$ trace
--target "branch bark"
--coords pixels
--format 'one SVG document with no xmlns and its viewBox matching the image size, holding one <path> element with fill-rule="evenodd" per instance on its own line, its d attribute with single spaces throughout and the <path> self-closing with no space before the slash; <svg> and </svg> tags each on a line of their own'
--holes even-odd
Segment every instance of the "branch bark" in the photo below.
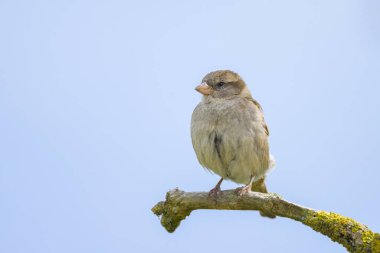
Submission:
<svg viewBox="0 0 380 253">
<path fill-rule="evenodd" d="M 236 195 L 233 190 L 222 191 L 216 200 L 209 197 L 207 192 L 185 192 L 178 189 L 168 191 L 166 195 L 166 200 L 158 203 L 152 208 L 153 213 L 160 217 L 162 226 L 169 232 L 174 232 L 180 224 L 193 210 L 204 209 L 229 210 L 256 210 L 274 214 L 278 216 L 289 218 L 298 221 L 327 236 L 333 241 L 337 242 L 343 246 L 350 252 L 380 253 L 380 234 L 372 232 L 368 227 L 350 218 L 345 217 L 335 213 L 315 210 L 292 203 L 285 200 L 277 194 L 253 192 L 240 196 Z"/>
</svg>

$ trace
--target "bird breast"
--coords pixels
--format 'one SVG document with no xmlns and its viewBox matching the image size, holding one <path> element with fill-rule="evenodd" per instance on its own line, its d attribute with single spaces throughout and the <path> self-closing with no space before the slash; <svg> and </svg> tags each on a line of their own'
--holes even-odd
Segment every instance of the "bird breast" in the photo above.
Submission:
<svg viewBox="0 0 380 253">
<path fill-rule="evenodd" d="M 191 129 L 192 143 L 198 159 L 201 165 L 226 179 L 229 179 L 238 183 L 247 184 L 250 180 L 252 176 L 258 177 L 262 177 L 268 168 L 269 160 L 269 151 L 267 137 L 262 122 L 262 114 L 259 109 L 246 99 L 241 98 L 227 99 L 214 99 L 211 101 L 202 101 L 195 109 L 192 116 Z"/>
</svg>

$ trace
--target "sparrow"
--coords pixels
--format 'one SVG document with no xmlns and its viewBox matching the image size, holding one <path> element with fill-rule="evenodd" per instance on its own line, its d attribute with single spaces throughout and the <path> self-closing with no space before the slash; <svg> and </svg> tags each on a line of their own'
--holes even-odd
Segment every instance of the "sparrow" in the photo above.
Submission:
<svg viewBox="0 0 380 253">
<path fill-rule="evenodd" d="M 191 135 L 193 147 L 200 165 L 221 177 L 215 187 L 208 194 L 216 198 L 221 191 L 220 185 L 224 179 L 246 185 L 236 189 L 236 193 L 241 196 L 251 191 L 266 193 L 265 177 L 268 170 L 274 166 L 274 158 L 270 155 L 268 142 L 269 130 L 264 118 L 262 107 L 252 96 L 243 79 L 235 72 L 228 70 L 219 70 L 208 73 L 202 80 L 201 84 L 194 89 L 202 94 L 202 99 L 193 112 L 191 120 Z M 274 214 L 259 212 L 264 217 L 275 218 Z"/>
</svg>

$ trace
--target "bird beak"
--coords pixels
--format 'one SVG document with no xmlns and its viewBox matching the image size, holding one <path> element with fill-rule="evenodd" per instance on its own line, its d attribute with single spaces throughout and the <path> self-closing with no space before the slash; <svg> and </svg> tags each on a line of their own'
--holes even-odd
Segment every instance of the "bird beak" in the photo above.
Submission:
<svg viewBox="0 0 380 253">
<path fill-rule="evenodd" d="M 213 92 L 213 90 L 211 86 L 210 86 L 205 82 L 202 83 L 195 88 L 195 90 L 206 96 L 212 94 Z"/>
</svg>

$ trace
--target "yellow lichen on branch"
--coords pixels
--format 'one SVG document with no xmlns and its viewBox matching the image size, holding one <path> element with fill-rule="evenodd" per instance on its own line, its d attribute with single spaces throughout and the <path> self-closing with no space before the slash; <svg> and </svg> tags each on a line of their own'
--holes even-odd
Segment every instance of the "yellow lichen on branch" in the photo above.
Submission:
<svg viewBox="0 0 380 253">
<path fill-rule="evenodd" d="M 331 212 L 320 211 L 316 211 L 311 215 L 309 216 L 302 222 L 306 225 L 323 234 L 327 236 L 332 240 L 337 242 L 341 244 L 350 252 L 375 252 L 372 244 L 375 238 L 375 234 L 364 225 L 350 218 L 345 217 Z"/>
</svg>

